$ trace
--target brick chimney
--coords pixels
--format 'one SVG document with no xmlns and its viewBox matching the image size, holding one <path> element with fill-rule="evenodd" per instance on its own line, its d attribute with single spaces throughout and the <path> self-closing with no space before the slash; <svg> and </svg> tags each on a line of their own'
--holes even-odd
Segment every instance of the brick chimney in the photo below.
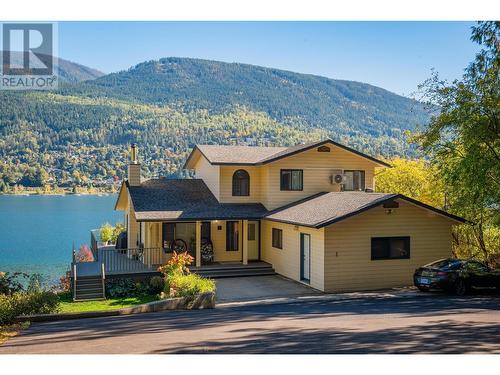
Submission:
<svg viewBox="0 0 500 375">
<path fill-rule="evenodd" d="M 141 183 L 140 168 L 140 164 L 138 161 L 137 154 L 138 150 L 137 146 L 135 143 L 131 144 L 131 161 L 129 165 L 128 166 L 128 181 L 131 187 L 132 186 L 139 186 Z"/>
</svg>

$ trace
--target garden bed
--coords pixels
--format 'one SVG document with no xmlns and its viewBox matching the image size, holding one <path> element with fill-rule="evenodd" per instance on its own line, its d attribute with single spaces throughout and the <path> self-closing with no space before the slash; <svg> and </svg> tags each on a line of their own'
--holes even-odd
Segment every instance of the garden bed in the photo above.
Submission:
<svg viewBox="0 0 500 375">
<path fill-rule="evenodd" d="M 27 322 L 25 321 L 35 322 L 64 320 L 113 316 L 126 315 L 171 310 L 182 310 L 205 309 L 211 309 L 215 307 L 215 293 L 209 292 L 194 296 L 171 298 L 167 298 L 133 306 L 110 310 L 73 312 L 49 314 L 41 314 L 21 316 L 16 318 L 16 322 Z M 86 302 L 77 302 L 81 304 Z"/>
</svg>

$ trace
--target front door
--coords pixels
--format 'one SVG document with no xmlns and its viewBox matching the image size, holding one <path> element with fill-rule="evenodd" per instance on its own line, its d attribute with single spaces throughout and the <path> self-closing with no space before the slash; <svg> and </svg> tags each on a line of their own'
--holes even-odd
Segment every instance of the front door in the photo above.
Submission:
<svg viewBox="0 0 500 375">
<path fill-rule="evenodd" d="M 300 235 L 300 246 L 301 268 L 300 266 L 301 274 L 301 280 L 307 282 L 311 281 L 310 280 L 311 247 L 311 243 L 310 236 L 311 235 L 302 233 Z"/>
<path fill-rule="evenodd" d="M 248 260 L 259 260 L 259 221 L 248 221 L 248 228 L 247 232 L 248 236 Z"/>
</svg>

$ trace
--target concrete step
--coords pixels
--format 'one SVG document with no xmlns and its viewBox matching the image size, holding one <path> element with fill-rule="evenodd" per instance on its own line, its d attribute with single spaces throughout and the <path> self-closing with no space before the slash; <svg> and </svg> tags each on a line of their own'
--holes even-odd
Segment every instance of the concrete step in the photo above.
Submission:
<svg viewBox="0 0 500 375">
<path fill-rule="evenodd" d="M 258 263 L 254 265 L 253 266 L 251 262 L 247 265 L 211 265 L 201 266 L 201 268 L 199 268 L 191 267 L 192 272 L 196 272 L 198 271 L 202 272 L 207 271 L 232 270 L 245 270 L 264 269 L 268 269 L 272 268 L 272 264 L 266 264 Z"/>
<path fill-rule="evenodd" d="M 275 275 L 276 274 L 273 268 L 269 267 L 264 269 L 242 270 L 231 269 L 203 271 L 197 271 L 196 273 L 203 277 L 213 278 L 236 277 L 259 276 Z"/>
</svg>

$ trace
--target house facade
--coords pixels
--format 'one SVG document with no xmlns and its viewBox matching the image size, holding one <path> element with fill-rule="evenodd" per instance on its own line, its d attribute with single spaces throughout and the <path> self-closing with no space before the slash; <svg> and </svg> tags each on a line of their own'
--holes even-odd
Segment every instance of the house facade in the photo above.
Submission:
<svg viewBox="0 0 500 375">
<path fill-rule="evenodd" d="M 162 264 L 168 260 L 173 250 L 184 249 L 194 255 L 196 268 L 202 269 L 212 264 L 238 263 L 245 266 L 257 261 L 270 263 L 277 273 L 325 292 L 364 290 L 411 285 L 414 269 L 433 260 L 451 256 L 451 228 L 464 219 L 398 194 L 375 193 L 376 172 L 391 165 L 330 140 L 288 147 L 269 147 L 196 145 L 183 167 L 194 171 L 195 179 L 162 179 L 142 180 L 136 149 L 133 144 L 132 161 L 128 168 L 128 179 L 123 183 L 115 208 L 124 212 L 127 229 L 127 249 L 141 249 L 141 261 L 151 266 Z"/>
</svg>

